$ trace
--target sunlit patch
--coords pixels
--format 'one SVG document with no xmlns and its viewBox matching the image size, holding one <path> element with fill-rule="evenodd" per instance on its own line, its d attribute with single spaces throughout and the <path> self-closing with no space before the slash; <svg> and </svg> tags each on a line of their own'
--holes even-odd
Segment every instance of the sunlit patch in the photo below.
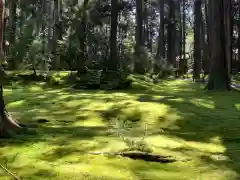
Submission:
<svg viewBox="0 0 240 180">
<path fill-rule="evenodd" d="M 4 94 L 7 95 L 11 93 L 12 93 L 12 89 L 8 89 L 4 88 Z"/>
<path fill-rule="evenodd" d="M 17 101 L 9 103 L 8 104 L 7 106 L 10 108 L 15 108 L 21 106 L 25 103 L 25 100 L 21 100 Z"/>
<path fill-rule="evenodd" d="M 240 104 L 235 104 L 236 109 L 240 110 Z"/>
<path fill-rule="evenodd" d="M 59 93 L 59 96 L 57 98 L 58 101 L 64 100 L 68 99 L 68 100 L 72 99 L 72 95 L 68 94 L 63 94 Z"/>
<path fill-rule="evenodd" d="M 44 90 L 39 86 L 32 86 L 28 88 L 29 91 L 34 92 L 38 92 Z"/>
<path fill-rule="evenodd" d="M 213 101 L 204 99 L 197 98 L 193 98 L 193 99 L 188 100 L 195 105 L 200 107 L 204 107 L 210 109 L 214 109 L 215 107 L 215 105 Z"/>
<path fill-rule="evenodd" d="M 226 149 L 223 144 L 212 144 L 208 143 L 194 142 L 192 141 L 187 143 L 189 147 L 192 147 L 200 150 L 200 152 L 208 152 L 217 153 L 215 152 L 219 153 L 223 153 L 227 150 Z"/>
</svg>

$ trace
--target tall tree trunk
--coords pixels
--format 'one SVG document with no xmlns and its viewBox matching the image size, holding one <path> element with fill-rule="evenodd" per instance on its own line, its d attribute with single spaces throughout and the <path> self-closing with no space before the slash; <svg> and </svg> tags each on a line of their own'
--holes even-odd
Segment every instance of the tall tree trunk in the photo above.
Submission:
<svg viewBox="0 0 240 180">
<path fill-rule="evenodd" d="M 208 19 L 207 14 L 208 16 L 207 9 L 207 0 L 205 0 L 204 3 L 204 13 L 205 21 L 202 14 L 201 17 L 201 38 L 202 42 L 201 43 L 203 51 L 202 67 L 204 72 L 204 75 L 209 74 L 209 60 L 208 43 L 208 35 L 206 25 L 207 27 L 207 17 Z"/>
<path fill-rule="evenodd" d="M 176 39 L 176 34 L 175 11 L 175 4 L 174 0 L 168 0 L 169 11 L 168 24 L 168 38 L 167 45 L 168 43 L 167 54 L 167 59 L 170 65 L 171 64 L 174 68 L 176 64 L 176 50 L 175 45 Z"/>
<path fill-rule="evenodd" d="M 231 76 L 231 72 L 232 56 L 232 37 L 233 33 L 232 18 L 233 18 L 232 13 L 232 0 L 228 0 L 223 2 L 224 8 L 224 24 L 225 36 L 226 42 L 225 40 L 226 57 L 228 71 L 229 75 L 228 74 L 229 78 Z"/>
<path fill-rule="evenodd" d="M 3 50 L 3 43 L 4 27 L 4 23 L 5 25 L 4 21 L 4 17 L 5 5 L 5 0 L 0 0 L 0 63 L 2 63 L 3 57 L 4 59 Z M 0 65 L 1 67 L 1 64 Z"/>
<path fill-rule="evenodd" d="M 238 12 L 239 16 L 238 21 L 238 61 L 240 61 L 240 0 L 238 0 Z"/>
<path fill-rule="evenodd" d="M 144 45 L 144 39 L 143 18 L 143 0 L 137 0 L 136 3 L 136 22 L 137 22 L 135 38 L 136 42 L 135 49 L 135 68 L 135 72 L 141 74 L 145 73 L 144 60 L 142 57 L 142 54 L 143 56 L 145 50 Z"/>
<path fill-rule="evenodd" d="M 177 72 L 177 76 L 179 76 L 183 74 L 183 70 L 182 72 L 180 67 L 182 60 L 182 41 L 183 37 L 182 32 L 182 23 L 181 6 L 181 0 L 177 0 L 179 1 L 176 1 L 176 9 L 177 29 L 176 27 L 177 31 L 177 33 L 176 40 L 177 38 L 176 45 L 178 60 L 178 62 L 176 62 L 177 64 L 176 68 Z"/>
<path fill-rule="evenodd" d="M 228 64 L 229 62 L 229 57 L 228 53 L 230 52 L 230 48 L 228 44 L 229 40 L 228 32 L 225 30 L 230 28 L 224 26 L 229 26 L 228 12 L 227 12 L 229 4 L 225 2 L 227 1 L 221 0 L 211 0 L 213 1 L 209 1 L 209 12 L 211 12 L 211 16 L 209 20 L 210 20 L 208 26 L 211 26 L 210 30 L 210 52 L 211 56 L 210 65 L 210 72 L 209 79 L 208 83 L 206 87 L 209 90 L 229 90 L 230 88 L 230 80 Z"/>
<path fill-rule="evenodd" d="M 159 0 L 158 2 L 159 6 L 160 16 L 159 28 L 158 35 L 159 33 L 158 42 L 156 57 L 156 60 L 154 70 L 157 74 L 159 70 L 159 68 L 158 68 L 161 63 L 162 60 L 165 59 L 165 50 L 166 52 L 165 45 L 165 30 L 164 13 L 165 15 L 164 10 L 165 0 Z"/>
<path fill-rule="evenodd" d="M 16 35 L 16 30 L 17 16 L 17 12 L 16 14 L 17 8 L 17 4 L 18 0 L 11 0 L 10 3 L 9 24 L 9 42 L 12 47 L 15 43 Z"/>
<path fill-rule="evenodd" d="M 196 80 L 200 80 L 201 64 L 201 4 L 202 4 L 201 0 L 195 0 L 194 5 L 194 39 L 194 60 L 193 75 L 193 79 Z"/>
<path fill-rule="evenodd" d="M 5 25 L 4 22 L 5 3 L 5 1 L 4 0 L 0 0 L 0 137 L 9 135 L 10 131 L 16 130 L 17 129 L 21 127 L 10 117 L 10 116 L 7 112 L 5 106 L 3 94 L 3 82 L 5 75 L 5 73 L 2 66 L 3 54 L 3 46 L 2 48 L 3 40 L 3 29 Z"/>
<path fill-rule="evenodd" d="M 8 38 L 10 47 L 9 46 L 10 50 L 10 54 L 12 55 L 10 59 L 9 57 L 9 67 L 12 67 L 10 68 L 15 69 L 16 67 L 16 59 L 14 57 L 14 53 L 16 53 L 12 51 L 14 51 L 13 48 L 15 44 L 16 34 L 17 12 L 17 4 L 18 0 L 13 0 L 9 2 L 9 19 L 8 23 L 9 21 L 9 26 L 8 31 L 9 29 L 9 34 Z"/>
<path fill-rule="evenodd" d="M 62 16 L 60 12 L 61 4 L 61 0 L 55 0 L 54 3 L 54 24 L 53 29 L 52 46 L 52 50 L 53 58 L 51 64 L 51 70 L 59 70 L 60 56 L 58 51 L 57 53 L 58 41 L 58 40 L 62 40 L 62 27 L 61 18 Z"/>
<path fill-rule="evenodd" d="M 183 17 L 182 27 L 183 31 L 182 29 L 183 33 L 183 40 L 182 44 L 183 48 L 182 46 L 183 57 L 181 65 L 181 68 L 183 68 L 183 74 L 186 74 L 188 69 L 188 67 L 186 57 L 186 13 L 185 11 L 186 7 L 185 9 L 186 5 L 186 0 L 182 0 L 183 11 L 183 15 L 182 19 Z"/>
<path fill-rule="evenodd" d="M 165 30 L 164 25 L 165 27 L 164 18 L 164 0 L 159 0 L 160 17 L 160 22 L 159 33 L 158 46 L 157 53 L 157 57 L 160 57 L 165 58 L 165 32 L 164 34 Z"/>
<path fill-rule="evenodd" d="M 148 0 L 144 0 L 144 11 L 143 9 L 144 15 L 143 19 L 144 23 L 144 33 L 143 31 L 144 44 L 148 46 L 147 47 L 149 46 L 149 31 L 150 33 L 149 26 L 148 15 L 148 11 L 150 11 L 148 3 Z"/>
<path fill-rule="evenodd" d="M 53 59 L 52 49 L 53 45 L 53 32 L 54 22 L 55 24 L 54 19 L 53 13 L 54 11 L 54 1 L 50 1 L 48 2 L 47 13 L 47 30 L 48 28 L 47 37 L 47 41 L 46 48 L 45 53 L 46 51 L 47 64 L 48 62 L 46 69 L 49 70 L 50 65 Z"/>
<path fill-rule="evenodd" d="M 118 0 L 112 0 L 111 3 L 111 24 L 110 41 L 110 56 L 108 64 L 109 69 L 113 70 L 117 70 L 118 68 L 118 58 L 117 41 L 117 34 L 118 20 L 119 8 L 119 4 Z"/>
<path fill-rule="evenodd" d="M 88 57 L 87 52 L 87 20 L 87 8 L 89 1 L 90 0 L 84 0 L 82 8 L 83 13 L 82 16 L 81 23 L 79 25 L 79 29 L 78 34 L 79 32 L 80 49 L 81 50 L 80 59 L 78 59 L 78 75 L 80 72 L 80 74 L 85 72 L 85 68 Z"/>
</svg>

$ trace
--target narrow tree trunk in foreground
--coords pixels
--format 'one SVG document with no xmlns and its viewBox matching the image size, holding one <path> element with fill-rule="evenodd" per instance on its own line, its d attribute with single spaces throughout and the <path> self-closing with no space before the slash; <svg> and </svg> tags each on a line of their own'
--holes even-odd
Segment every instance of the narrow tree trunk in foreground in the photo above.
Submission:
<svg viewBox="0 0 240 180">
<path fill-rule="evenodd" d="M 0 0 L 0 137 L 4 137 L 8 136 L 10 132 L 20 128 L 20 125 L 19 125 L 13 120 L 12 119 L 6 110 L 5 105 L 3 94 L 3 82 L 5 74 L 3 68 L 2 69 L 3 51 L 3 38 L 4 20 L 5 0 Z"/>
</svg>

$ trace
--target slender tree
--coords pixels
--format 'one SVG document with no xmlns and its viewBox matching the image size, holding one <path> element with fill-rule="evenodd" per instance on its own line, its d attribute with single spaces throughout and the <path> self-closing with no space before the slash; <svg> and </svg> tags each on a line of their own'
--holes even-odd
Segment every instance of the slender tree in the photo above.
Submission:
<svg viewBox="0 0 240 180">
<path fill-rule="evenodd" d="M 87 12 L 87 8 L 89 1 L 90 0 L 84 0 L 83 3 L 81 11 L 82 11 L 82 14 L 80 22 L 78 26 L 78 36 L 80 44 L 80 58 L 78 60 L 78 73 L 80 73 L 80 74 L 85 72 L 85 68 L 87 61 L 88 57 L 87 52 L 87 23 L 88 25 L 87 19 L 88 21 Z"/>
<path fill-rule="evenodd" d="M 9 135 L 9 132 L 16 129 L 20 128 L 20 127 L 10 116 L 6 110 L 3 94 L 3 82 L 5 75 L 5 73 L 2 66 L 2 60 L 4 59 L 3 54 L 3 30 L 5 25 L 4 22 L 5 3 L 5 1 L 4 0 L 0 0 L 0 136 L 5 136 Z"/>
<path fill-rule="evenodd" d="M 194 57 L 193 78 L 194 80 L 198 80 L 200 79 L 201 63 L 201 27 L 201 8 L 202 0 L 195 0 L 194 5 L 194 39 Z"/>
<path fill-rule="evenodd" d="M 145 73 L 145 68 L 143 64 L 143 58 L 141 58 L 141 57 L 144 52 L 142 51 L 146 50 L 144 48 L 144 27 L 143 20 L 144 16 L 143 9 L 143 1 L 141 0 L 137 0 L 136 3 L 136 23 L 137 23 L 136 27 L 135 42 L 136 40 L 135 51 L 136 58 L 135 61 L 135 72 L 142 74 Z"/>
<path fill-rule="evenodd" d="M 238 60 L 240 60 L 240 0 L 238 0 L 238 12 L 239 16 L 238 21 Z"/>
<path fill-rule="evenodd" d="M 159 4 L 160 18 L 159 35 L 158 44 L 157 55 L 155 56 L 165 58 L 165 32 L 164 34 L 165 30 L 164 25 L 165 27 L 164 18 L 164 4 L 165 4 L 164 0 L 159 0 Z"/>
<path fill-rule="evenodd" d="M 188 65 L 187 67 L 186 54 L 186 13 L 185 8 L 186 10 L 185 6 L 186 8 L 186 0 L 182 0 L 182 34 L 183 32 L 182 37 L 182 52 L 183 54 L 182 61 L 180 61 L 180 67 L 182 70 L 182 74 L 186 74 L 187 73 L 187 69 Z"/>
<path fill-rule="evenodd" d="M 118 66 L 118 60 L 117 39 L 117 34 L 118 20 L 119 8 L 119 4 L 118 0 L 112 0 L 111 3 L 111 24 L 110 41 L 110 56 L 108 64 L 109 68 L 109 69 L 113 70 L 117 70 Z"/>
<path fill-rule="evenodd" d="M 175 7 L 175 1 L 173 0 L 168 0 L 169 11 L 168 14 L 168 30 L 167 37 L 168 35 L 167 44 L 167 59 L 169 63 L 175 67 L 176 63 L 176 30 Z"/>
</svg>

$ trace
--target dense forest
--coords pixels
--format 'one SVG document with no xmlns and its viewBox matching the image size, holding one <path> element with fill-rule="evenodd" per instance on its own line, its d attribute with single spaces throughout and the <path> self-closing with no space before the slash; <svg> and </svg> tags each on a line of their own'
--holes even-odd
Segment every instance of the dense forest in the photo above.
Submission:
<svg viewBox="0 0 240 180">
<path fill-rule="evenodd" d="M 41 70 L 47 73 L 51 70 L 67 70 L 78 71 L 78 75 L 86 73 L 86 69 L 103 70 L 102 74 L 109 74 L 122 71 L 141 74 L 148 73 L 164 76 L 174 73 L 177 77 L 184 76 L 191 68 L 195 80 L 200 79 L 201 72 L 210 73 L 209 89 L 217 88 L 227 82 L 229 69 L 232 61 L 232 55 L 236 53 L 238 48 L 237 31 L 238 23 L 237 19 L 238 9 L 238 2 L 232 1 L 217 4 L 206 1 L 191 1 L 187 0 L 167 1 L 146 0 L 142 1 L 99 1 L 95 0 L 69 1 L 21 1 L 14 0 L 7 1 L 3 13 L 3 30 L 2 49 L 7 70 L 26 69 L 31 69 L 35 72 Z M 212 63 L 214 58 L 220 63 Z M 187 42 L 187 38 L 194 39 Z M 222 47 L 221 42 L 227 47 Z M 225 66 L 229 67 L 227 72 Z M 224 32 L 215 31 L 218 29 Z M 222 77 L 216 75 L 220 73 Z M 216 64 L 220 66 L 215 68 Z"/>
<path fill-rule="evenodd" d="M 124 71 L 141 74 L 148 73 L 152 73 L 164 76 L 174 72 L 176 76 L 182 76 L 187 73 L 189 69 L 193 69 L 193 75 L 196 80 L 200 78 L 201 72 L 207 73 L 211 72 L 210 83 L 214 88 L 219 86 L 214 74 L 219 74 L 219 72 L 212 72 L 211 68 L 223 72 L 224 63 L 213 63 L 213 57 L 219 60 L 226 56 L 227 60 L 226 62 L 230 68 L 232 54 L 237 52 L 238 45 L 237 34 L 237 27 L 238 2 L 232 1 L 217 4 L 206 1 L 191 1 L 187 0 L 169 1 L 157 1 L 153 0 L 137 1 L 99 1 L 95 0 L 69 1 L 21 1 L 13 0 L 7 2 L 2 11 L 3 23 L 3 36 L 2 50 L 5 57 L 6 68 L 10 70 L 23 69 L 31 69 L 35 72 L 40 69 L 46 72 L 53 70 L 71 70 L 78 71 L 79 75 L 86 72 L 86 66 L 89 70 L 94 69 L 103 70 L 103 73 L 110 73 L 113 71 Z M 223 77 L 216 78 L 222 82 L 228 78 L 225 73 L 221 73 Z M 187 38 L 193 36 L 195 41 L 186 42 Z M 216 41 L 224 41 L 226 48 L 220 47 L 221 42 Z M 222 67 L 212 67 L 212 64 L 220 64 Z M 220 48 L 227 52 L 220 51 L 226 55 L 219 54 Z M 216 31 L 218 29 L 224 32 Z M 191 63 L 189 60 L 193 59 Z"/>
<path fill-rule="evenodd" d="M 200 87 L 207 93 L 211 92 L 237 90 L 238 86 L 235 82 L 240 70 L 240 0 L 100 0 L 7 0 L 0 0 L 0 136 L 10 137 L 13 132 L 23 134 L 29 129 L 28 125 L 16 120 L 10 116 L 5 100 L 8 95 L 4 96 L 4 89 L 10 89 L 16 81 L 22 87 L 28 87 L 30 82 L 40 85 L 44 82 L 50 87 L 61 89 L 68 87 L 72 89 L 97 92 L 101 90 L 108 92 L 114 91 L 118 92 L 134 90 L 134 82 L 137 78 L 140 84 L 147 79 L 153 83 L 152 87 L 164 86 L 163 82 L 176 81 L 183 81 Z M 68 74 L 55 80 L 62 73 Z"/>
</svg>

